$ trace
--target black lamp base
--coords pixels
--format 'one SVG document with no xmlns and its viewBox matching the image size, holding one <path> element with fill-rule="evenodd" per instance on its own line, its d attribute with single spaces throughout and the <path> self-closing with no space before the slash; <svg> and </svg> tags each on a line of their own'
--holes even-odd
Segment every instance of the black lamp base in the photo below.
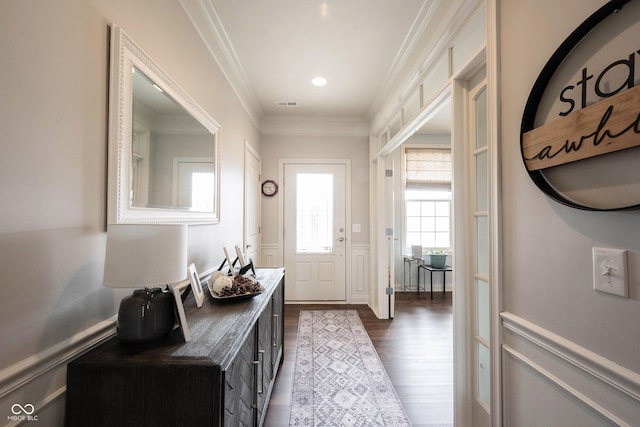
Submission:
<svg viewBox="0 0 640 427">
<path fill-rule="evenodd" d="M 166 336 L 175 327 L 175 318 L 173 298 L 171 293 L 156 287 L 135 290 L 132 295 L 124 298 L 120 304 L 117 323 L 117 336 L 121 341 L 135 343 L 149 342 Z"/>
</svg>

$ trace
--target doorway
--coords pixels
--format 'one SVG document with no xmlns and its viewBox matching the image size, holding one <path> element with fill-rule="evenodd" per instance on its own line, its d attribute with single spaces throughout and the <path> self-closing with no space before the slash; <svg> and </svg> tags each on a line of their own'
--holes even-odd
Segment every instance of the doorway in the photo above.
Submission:
<svg viewBox="0 0 640 427">
<path fill-rule="evenodd" d="M 453 212 L 452 205 L 453 197 L 452 184 L 453 168 L 451 144 L 451 105 L 449 101 L 443 103 L 437 114 L 386 157 L 393 169 L 393 195 L 390 199 L 393 205 L 393 211 L 391 218 L 394 237 L 393 259 L 394 269 L 394 283 L 396 291 L 432 296 L 431 291 L 441 293 L 452 292 L 452 275 L 440 271 L 428 273 L 424 267 L 431 265 L 430 253 L 434 252 L 446 255 L 446 268 L 453 266 Z"/>
<path fill-rule="evenodd" d="M 261 195 L 260 191 L 261 179 L 261 159 L 259 155 L 251 146 L 247 141 L 245 141 L 244 182 L 244 201 L 245 205 L 244 214 L 244 246 L 243 251 L 246 259 L 257 263 L 261 259 L 260 255 L 261 241 Z"/>
<path fill-rule="evenodd" d="M 284 185 L 283 210 L 283 256 L 288 279 L 284 297 L 288 301 L 346 301 L 346 266 L 348 231 L 348 205 L 347 201 L 349 168 L 348 161 L 319 162 L 315 161 L 287 161 L 283 166 Z"/>
<path fill-rule="evenodd" d="M 432 355 L 437 347 L 437 360 L 430 360 L 431 372 L 415 371 L 416 379 L 426 387 L 425 393 L 414 410 L 427 405 L 431 410 L 421 418 L 435 424 L 453 426 L 454 414 L 453 335 L 453 317 L 446 317 L 447 322 L 439 322 L 445 318 L 439 316 L 445 311 L 451 316 L 453 295 L 453 274 L 442 271 L 431 273 L 425 267 L 431 265 L 429 251 L 441 251 L 447 254 L 446 265 L 453 268 L 463 259 L 457 256 L 457 249 L 454 244 L 454 216 L 453 202 L 454 194 L 451 122 L 451 98 L 447 95 L 430 112 L 413 133 L 403 141 L 391 152 L 385 156 L 385 168 L 393 182 L 393 192 L 385 201 L 393 205 L 392 212 L 387 213 L 387 221 L 393 232 L 392 257 L 392 282 L 395 286 L 393 303 L 390 308 L 394 320 L 393 324 L 406 321 L 406 317 L 415 317 L 430 327 L 437 324 L 440 329 L 437 336 L 426 336 L 422 342 Z M 419 335 L 410 331 L 410 339 L 419 340 Z M 409 314 L 402 309 L 409 304 L 412 310 Z M 438 393 L 437 402 L 431 401 L 431 395 Z M 438 378 L 437 384 L 431 382 L 435 374 Z M 413 251 L 417 246 L 419 253 Z M 460 163 L 464 159 L 456 158 Z"/>
<path fill-rule="evenodd" d="M 430 105 L 425 106 L 421 114 L 393 138 L 389 138 L 377 158 L 377 183 L 381 189 L 391 174 L 397 182 L 403 182 L 395 177 L 398 168 L 389 168 L 389 157 L 402 157 L 403 146 L 411 136 L 442 110 L 442 105 L 450 104 L 450 142 L 453 160 L 451 252 L 447 263 L 452 266 L 452 280 L 449 284 L 452 290 L 454 351 L 453 356 L 454 375 L 453 379 L 455 424 L 461 426 L 472 425 L 481 427 L 493 424 L 499 417 L 499 402 L 494 397 L 499 386 L 498 357 L 498 337 L 496 333 L 497 291 L 496 271 L 497 213 L 496 207 L 497 181 L 491 173 L 495 170 L 495 142 L 488 137 L 488 129 L 491 124 L 488 115 L 488 86 L 484 53 L 480 53 L 469 65 L 453 78 Z M 393 201 L 407 190 L 401 184 L 397 184 L 391 195 L 385 192 L 380 203 L 377 215 L 379 231 L 377 241 L 380 262 L 389 263 L 391 270 L 395 272 L 394 283 L 403 290 L 405 259 L 413 257 L 409 247 L 401 239 L 407 229 L 400 221 L 406 221 L 406 213 L 396 209 L 391 216 L 384 208 L 390 204 L 399 205 Z M 392 303 L 387 313 L 382 297 L 388 276 L 379 274 L 377 308 L 382 315 L 393 311 Z M 413 268 L 411 277 L 407 273 L 406 280 L 416 287 L 417 273 L 416 264 L 408 264 L 407 268 Z M 387 252 L 388 229 L 393 231 L 395 256 Z"/>
</svg>

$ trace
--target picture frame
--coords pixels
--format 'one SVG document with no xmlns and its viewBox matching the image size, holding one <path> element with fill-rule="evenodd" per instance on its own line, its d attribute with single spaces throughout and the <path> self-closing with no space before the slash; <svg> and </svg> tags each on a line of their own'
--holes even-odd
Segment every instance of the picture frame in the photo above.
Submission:
<svg viewBox="0 0 640 427">
<path fill-rule="evenodd" d="M 228 251 L 226 247 L 223 247 L 223 250 L 229 266 L 229 271 L 232 277 L 236 275 L 234 264 L 234 262 L 232 261 Z"/>
<path fill-rule="evenodd" d="M 240 268 L 244 268 L 247 264 L 244 258 L 244 256 L 242 252 L 240 247 L 237 245 L 235 245 L 235 249 L 237 256 L 239 262 Z"/>
<path fill-rule="evenodd" d="M 189 282 L 184 281 L 184 282 L 172 285 L 168 285 L 171 290 L 174 297 L 175 307 L 178 315 L 178 319 L 179 327 L 181 331 L 183 338 L 185 342 L 189 342 L 191 338 L 182 301 L 182 293 L 181 291 L 189 286 Z"/>
<path fill-rule="evenodd" d="M 188 275 L 196 304 L 198 308 L 202 307 L 205 299 L 205 295 L 194 263 L 191 263 L 188 267 Z"/>
<path fill-rule="evenodd" d="M 256 275 L 255 270 L 252 259 L 245 260 L 244 255 L 242 252 L 240 247 L 236 244 L 235 248 L 240 267 L 239 272 L 242 275 L 248 273 L 250 270 L 254 278 Z"/>
</svg>

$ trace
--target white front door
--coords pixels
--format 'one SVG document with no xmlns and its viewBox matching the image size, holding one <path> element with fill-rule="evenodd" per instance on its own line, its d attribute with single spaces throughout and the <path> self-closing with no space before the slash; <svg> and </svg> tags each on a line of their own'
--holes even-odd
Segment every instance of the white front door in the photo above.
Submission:
<svg viewBox="0 0 640 427">
<path fill-rule="evenodd" d="M 261 226 L 261 195 L 260 190 L 261 182 L 261 160 L 258 154 L 252 149 L 250 145 L 246 144 L 245 151 L 245 178 L 244 193 L 245 197 L 244 222 L 244 248 L 242 249 L 247 263 L 251 258 L 256 266 L 260 264 Z"/>
<path fill-rule="evenodd" d="M 287 282 L 285 299 L 289 301 L 344 301 L 346 296 L 346 263 L 345 259 L 346 237 L 346 164 L 342 163 L 319 164 L 315 163 L 284 163 L 284 261 L 287 277 Z"/>
</svg>

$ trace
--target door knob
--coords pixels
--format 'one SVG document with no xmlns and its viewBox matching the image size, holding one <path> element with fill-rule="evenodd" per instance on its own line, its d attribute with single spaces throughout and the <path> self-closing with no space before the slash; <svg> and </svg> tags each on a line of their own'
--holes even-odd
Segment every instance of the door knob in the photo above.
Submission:
<svg viewBox="0 0 640 427">
<path fill-rule="evenodd" d="M 339 242 L 344 242 L 345 240 L 345 238 L 343 237 L 341 237 L 339 238 L 338 239 Z"/>
</svg>

